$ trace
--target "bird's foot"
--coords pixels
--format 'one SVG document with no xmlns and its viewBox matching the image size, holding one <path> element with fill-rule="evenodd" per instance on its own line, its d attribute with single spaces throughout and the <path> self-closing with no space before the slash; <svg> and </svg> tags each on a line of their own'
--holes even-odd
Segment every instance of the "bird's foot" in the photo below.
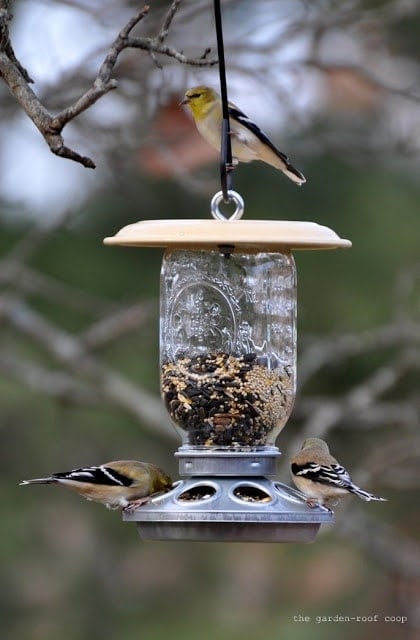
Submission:
<svg viewBox="0 0 420 640">
<path fill-rule="evenodd" d="M 322 502 L 319 500 L 315 498 L 307 498 L 305 501 L 307 505 L 311 508 L 321 507 L 324 508 L 330 512 L 333 513 L 333 511 L 330 506 L 327 505 L 326 502 Z"/>
<path fill-rule="evenodd" d="M 150 497 L 149 496 L 147 497 L 138 499 L 129 503 L 128 505 L 123 508 L 123 511 L 128 512 L 134 511 L 137 508 L 142 506 L 150 501 Z"/>
</svg>

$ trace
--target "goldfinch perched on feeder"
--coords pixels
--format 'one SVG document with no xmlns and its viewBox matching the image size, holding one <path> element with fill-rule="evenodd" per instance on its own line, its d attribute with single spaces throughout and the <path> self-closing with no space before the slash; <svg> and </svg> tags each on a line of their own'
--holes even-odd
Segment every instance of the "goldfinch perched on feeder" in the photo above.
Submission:
<svg viewBox="0 0 420 640">
<path fill-rule="evenodd" d="M 67 472 L 54 473 L 47 477 L 22 481 L 19 485 L 38 484 L 59 484 L 72 490 L 88 500 L 96 501 L 105 505 L 110 509 L 117 509 L 132 510 L 149 501 L 153 495 L 168 491 L 172 486 L 172 479 L 159 468 L 153 464 L 130 460 L 122 460 L 105 463 L 99 466 L 94 466 L 77 469 Z"/>
<path fill-rule="evenodd" d="M 339 498 L 345 495 L 353 494 L 366 501 L 376 500 L 381 501 L 386 501 L 386 499 L 374 495 L 363 490 L 353 483 L 349 474 L 330 453 L 328 446 L 323 440 L 316 438 L 309 438 L 304 441 L 302 448 L 291 460 L 291 468 L 292 478 L 296 486 L 307 498 L 306 502 L 311 508 L 319 504 L 325 506 L 337 504 Z"/>
<path fill-rule="evenodd" d="M 291 165 L 287 156 L 276 148 L 276 147 L 255 123 L 251 120 L 234 104 L 229 103 L 229 122 L 231 138 L 232 154 L 234 164 L 256 160 L 260 160 L 280 170 L 299 186 L 307 181 L 302 173 Z M 206 86 L 197 86 L 187 90 L 181 103 L 189 107 L 199 131 L 205 140 L 216 149 L 220 150 L 221 141 L 222 103 L 219 94 L 211 88 Z"/>
</svg>

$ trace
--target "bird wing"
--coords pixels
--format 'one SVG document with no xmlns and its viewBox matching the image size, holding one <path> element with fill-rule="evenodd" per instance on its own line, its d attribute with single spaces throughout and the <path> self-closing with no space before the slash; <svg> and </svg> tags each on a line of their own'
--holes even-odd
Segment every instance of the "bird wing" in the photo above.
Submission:
<svg viewBox="0 0 420 640">
<path fill-rule="evenodd" d="M 347 488 L 351 483 L 351 477 L 345 468 L 338 464 L 324 465 L 314 462 L 310 462 L 303 464 L 292 463 L 292 473 L 297 476 L 304 477 L 315 482 L 332 486 Z"/>
<path fill-rule="evenodd" d="M 229 115 L 233 120 L 238 122 L 255 135 L 260 140 L 270 148 L 277 155 L 283 160 L 286 165 L 289 163 L 288 157 L 277 148 L 260 128 L 259 126 L 237 107 L 231 103 L 229 103 Z"/>
<path fill-rule="evenodd" d="M 270 148 L 284 163 L 286 168 L 299 178 L 304 180 L 304 176 L 296 169 L 291 165 L 288 156 L 279 150 L 271 141 L 258 125 L 234 104 L 229 103 L 229 114 L 231 118 L 239 123 L 258 138 L 261 142 Z M 246 145 L 247 141 L 245 135 L 242 140 L 239 132 L 234 132 Z"/>
<path fill-rule="evenodd" d="M 70 480 L 75 482 L 96 484 L 100 485 L 117 486 L 131 486 L 133 482 L 132 479 L 110 467 L 103 465 L 77 469 L 67 472 L 53 473 L 52 477 L 58 480 Z"/>
</svg>

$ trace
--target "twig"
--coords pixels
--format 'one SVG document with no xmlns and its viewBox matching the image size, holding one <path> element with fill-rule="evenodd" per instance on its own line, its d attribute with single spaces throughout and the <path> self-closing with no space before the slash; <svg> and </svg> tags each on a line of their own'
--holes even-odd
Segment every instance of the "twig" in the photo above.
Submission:
<svg viewBox="0 0 420 640">
<path fill-rule="evenodd" d="M 153 314 L 156 314 L 157 304 L 145 301 L 136 304 L 132 304 L 126 307 L 117 309 L 114 313 L 110 313 L 91 325 L 86 331 L 81 334 L 80 338 L 84 346 L 91 351 L 96 350 L 111 342 L 115 341 L 122 335 L 126 334 L 131 331 L 138 331 L 142 326 L 148 322 Z"/>
<path fill-rule="evenodd" d="M 120 32 L 112 44 L 100 68 L 91 88 L 86 91 L 74 104 L 69 106 L 54 117 L 53 122 L 53 126 L 60 130 L 69 122 L 86 110 L 104 95 L 110 91 L 117 88 L 118 84 L 116 80 L 111 78 L 111 75 L 115 66 L 119 55 L 128 45 L 128 36 L 132 29 L 148 14 L 150 7 L 146 4 L 135 16 L 134 15 Z"/>
<path fill-rule="evenodd" d="M 164 19 L 159 33 L 155 41 L 162 43 L 166 38 L 169 32 L 170 27 L 176 13 L 182 0 L 173 0 L 173 1 Z"/>
<path fill-rule="evenodd" d="M 150 53 L 158 53 L 175 59 L 180 63 L 198 67 L 213 66 L 219 61 L 215 58 L 209 59 L 207 57 L 211 50 L 208 47 L 201 56 L 197 58 L 193 58 L 189 57 L 175 49 L 174 47 L 162 44 L 159 44 L 157 38 L 129 38 L 127 46 L 134 48 L 139 48 L 147 51 Z"/>
</svg>

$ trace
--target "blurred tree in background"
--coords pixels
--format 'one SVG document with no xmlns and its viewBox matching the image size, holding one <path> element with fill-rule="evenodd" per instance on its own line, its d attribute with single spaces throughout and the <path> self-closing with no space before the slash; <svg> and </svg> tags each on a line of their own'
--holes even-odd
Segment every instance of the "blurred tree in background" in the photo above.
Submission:
<svg viewBox="0 0 420 640">
<path fill-rule="evenodd" d="M 161 251 L 103 248 L 102 239 L 126 224 L 148 218 L 208 217 L 209 198 L 219 189 L 217 155 L 202 142 L 179 103 L 185 88 L 201 82 L 218 86 L 212 0 L 155 1 L 147 11 L 140 3 L 91 0 L 0 0 L 0 91 L 1 335 L 0 368 L 3 488 L 4 502 L 1 535 L 2 636 L 13 640 L 102 639 L 167 638 L 278 638 L 369 638 L 380 631 L 382 638 L 417 638 L 420 631 L 420 545 L 418 508 L 420 433 L 420 292 L 419 287 L 420 3 L 414 0 L 222 1 L 229 97 L 259 122 L 309 179 L 300 190 L 268 166 L 243 165 L 234 173 L 235 187 L 245 198 L 247 218 L 312 220 L 327 225 L 354 242 L 350 252 L 297 253 L 299 284 L 299 388 L 294 414 L 277 442 L 284 455 L 279 466 L 280 478 L 289 483 L 287 459 L 307 435 L 324 436 L 360 485 L 390 498 L 387 504 L 366 504 L 350 499 L 336 510 L 336 524 L 323 529 L 314 545 L 142 543 L 133 527 L 122 524 L 118 515 L 54 488 L 17 488 L 20 479 L 118 458 L 133 457 L 158 463 L 176 477 L 176 438 L 158 396 L 158 286 Z M 378 616 L 378 622 L 317 622 L 316 616 Z M 384 619 L 406 616 L 406 624 Z M 310 616 L 310 622 L 295 622 L 297 616 Z"/>
</svg>

